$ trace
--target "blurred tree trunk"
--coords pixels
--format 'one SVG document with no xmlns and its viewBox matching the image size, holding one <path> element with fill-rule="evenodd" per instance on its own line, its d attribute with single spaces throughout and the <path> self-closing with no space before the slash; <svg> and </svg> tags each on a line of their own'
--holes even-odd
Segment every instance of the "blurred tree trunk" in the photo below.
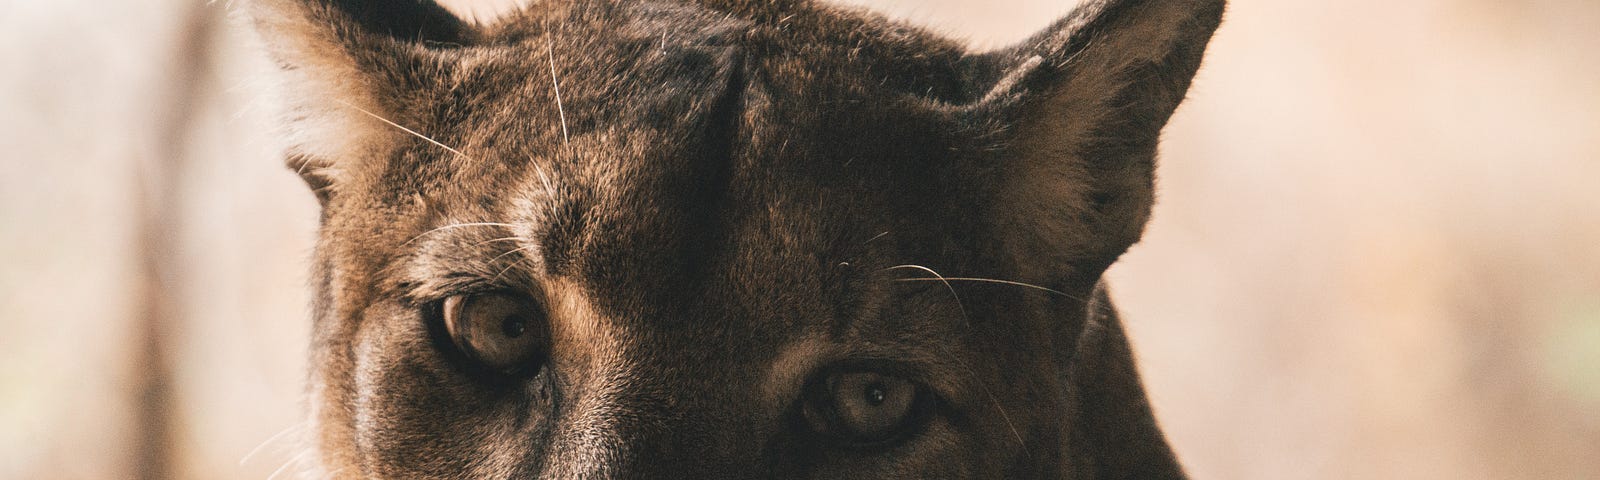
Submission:
<svg viewBox="0 0 1600 480">
<path fill-rule="evenodd" d="M 154 158 L 142 163 L 137 182 L 139 220 L 135 240 L 142 255 L 139 264 L 139 301 L 137 369 L 132 400 L 137 402 L 134 409 L 134 444 L 131 478 L 150 480 L 175 478 L 176 470 L 174 421 L 176 413 L 173 368 L 170 363 L 174 329 L 182 316 L 179 282 L 182 258 L 178 242 L 183 229 L 184 173 L 189 167 L 188 149 L 193 118 L 199 106 L 199 96 L 211 75 L 211 44 L 226 7 L 219 4 L 192 2 L 170 52 L 168 90 L 153 98 Z"/>
</svg>

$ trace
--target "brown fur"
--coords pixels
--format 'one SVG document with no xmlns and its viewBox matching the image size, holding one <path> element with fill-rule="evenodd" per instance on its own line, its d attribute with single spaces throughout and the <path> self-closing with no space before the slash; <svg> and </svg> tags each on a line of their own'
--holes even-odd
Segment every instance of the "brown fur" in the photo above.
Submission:
<svg viewBox="0 0 1600 480">
<path fill-rule="evenodd" d="M 257 0 L 250 11 L 285 77 L 288 155 L 325 203 L 317 256 L 312 399 L 322 475 L 343 478 L 1183 478 L 1148 408 L 1117 318 L 1100 283 L 1101 273 L 1140 236 L 1152 202 L 1154 154 L 1160 130 L 1182 98 L 1222 12 L 1223 0 L 1094 0 L 1012 50 L 976 54 L 922 30 L 861 12 L 796 1 L 571 0 L 542 2 L 487 26 L 469 26 L 428 2 L 365 0 Z M 845 447 L 808 433 L 797 406 L 812 377 L 843 365 L 892 372 L 932 391 L 927 420 L 905 438 L 870 448 Z M 476 371 L 449 347 L 429 313 L 446 296 L 504 290 L 540 299 L 553 343 L 539 375 L 506 379 Z"/>
</svg>

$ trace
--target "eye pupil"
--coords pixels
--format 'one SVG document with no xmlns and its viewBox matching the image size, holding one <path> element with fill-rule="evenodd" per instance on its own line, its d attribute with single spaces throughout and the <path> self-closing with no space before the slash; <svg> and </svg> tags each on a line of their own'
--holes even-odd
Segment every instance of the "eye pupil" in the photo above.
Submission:
<svg viewBox="0 0 1600 480">
<path fill-rule="evenodd" d="M 866 389 L 864 398 L 869 405 L 876 407 L 883 405 L 887 398 L 887 394 L 884 385 L 880 383 L 876 383 L 871 385 Z"/>
<path fill-rule="evenodd" d="M 508 338 L 517 338 L 521 336 L 526 332 L 527 326 L 525 322 L 521 319 L 516 317 L 507 317 L 502 324 L 502 331 Z"/>
</svg>

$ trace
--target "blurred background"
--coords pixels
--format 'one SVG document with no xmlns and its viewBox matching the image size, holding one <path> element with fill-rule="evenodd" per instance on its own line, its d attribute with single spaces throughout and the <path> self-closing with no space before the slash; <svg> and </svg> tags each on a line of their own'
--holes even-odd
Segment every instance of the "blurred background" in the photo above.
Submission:
<svg viewBox="0 0 1600 480">
<path fill-rule="evenodd" d="M 1159 416 L 1195 479 L 1600 479 L 1600 2 L 1585 0 L 1235 0 L 1189 99 L 1165 132 L 1159 203 L 1147 236 L 1110 274 Z M 307 266 L 317 213 L 314 199 L 280 161 L 266 121 L 265 63 L 225 4 L 191 0 L 0 0 L 0 443 L 0 479 L 264 479 L 305 458 L 290 439 L 299 434 L 308 329 Z M 1016 42 L 1072 8 L 1072 0 L 846 0 L 966 39 L 980 49 Z"/>
</svg>

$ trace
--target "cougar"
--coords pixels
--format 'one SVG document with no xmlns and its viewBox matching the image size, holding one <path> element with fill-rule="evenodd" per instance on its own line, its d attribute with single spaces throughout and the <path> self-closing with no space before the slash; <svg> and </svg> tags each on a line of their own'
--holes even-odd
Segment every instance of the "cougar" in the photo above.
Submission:
<svg viewBox="0 0 1600 480">
<path fill-rule="evenodd" d="M 914 479 L 950 478 L 1164 479 L 1185 477 L 1151 411 L 1101 274 L 1140 237 L 1152 206 L 1154 159 L 1160 132 L 1186 93 L 1224 9 L 1224 0 L 1094 0 L 1015 47 L 980 53 L 923 29 L 867 12 L 800 0 L 541 0 L 487 23 L 463 20 L 429 0 L 254 0 L 246 9 L 283 81 L 286 157 L 323 205 L 313 271 L 314 311 L 309 403 L 317 465 L 305 474 L 320 478 L 828 478 Z"/>
</svg>

